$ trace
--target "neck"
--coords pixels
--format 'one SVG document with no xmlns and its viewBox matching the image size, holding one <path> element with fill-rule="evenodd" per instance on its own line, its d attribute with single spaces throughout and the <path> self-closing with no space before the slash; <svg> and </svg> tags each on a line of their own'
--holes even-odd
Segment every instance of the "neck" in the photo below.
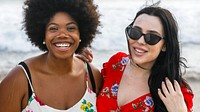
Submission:
<svg viewBox="0 0 200 112">
<path fill-rule="evenodd" d="M 46 57 L 45 55 L 46 59 L 45 64 L 47 67 L 47 69 L 60 74 L 65 74 L 71 72 L 72 72 L 75 61 L 74 57 L 73 56 L 69 58 L 65 59 L 59 59 L 55 57 L 51 56 L 49 56 L 51 55 L 47 53 Z"/>
<path fill-rule="evenodd" d="M 129 62 L 130 69 L 133 73 L 134 72 L 135 75 L 144 76 L 149 76 L 151 71 L 150 70 L 140 66 L 141 65 L 139 65 L 135 63 L 131 60 Z"/>
<path fill-rule="evenodd" d="M 130 65 L 136 67 L 137 67 L 143 70 L 150 71 L 150 69 L 148 68 L 143 67 L 138 64 L 134 63 L 131 58 L 130 61 Z"/>
</svg>

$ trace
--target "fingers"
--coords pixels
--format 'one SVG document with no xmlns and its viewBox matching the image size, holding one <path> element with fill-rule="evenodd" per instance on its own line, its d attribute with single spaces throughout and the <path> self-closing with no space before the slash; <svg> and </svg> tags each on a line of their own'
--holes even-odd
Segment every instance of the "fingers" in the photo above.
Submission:
<svg viewBox="0 0 200 112">
<path fill-rule="evenodd" d="M 168 94 L 169 93 L 173 94 L 175 92 L 181 92 L 181 89 L 179 84 L 175 79 L 173 83 L 174 83 L 174 87 L 168 78 L 165 79 L 165 84 L 163 80 L 162 85 L 163 86 L 161 86 L 164 93 Z"/>
<path fill-rule="evenodd" d="M 92 62 L 93 58 L 92 50 L 88 49 L 89 48 L 84 48 L 82 52 L 82 55 L 87 62 Z"/>
<path fill-rule="evenodd" d="M 86 55 L 88 55 L 92 60 L 93 58 L 92 50 L 87 48 L 84 48 L 83 51 Z"/>
<path fill-rule="evenodd" d="M 175 92 L 174 88 L 172 84 L 168 78 L 165 78 L 166 84 L 167 85 L 163 84 L 163 87 L 164 85 L 166 89 L 167 87 L 168 93 L 172 93 Z"/>
<path fill-rule="evenodd" d="M 76 54 L 76 57 L 82 60 L 90 63 L 90 59 L 89 61 L 84 55 L 80 54 Z"/>
<path fill-rule="evenodd" d="M 158 89 L 158 94 L 162 101 L 165 101 L 165 97 L 166 98 L 171 95 L 175 93 L 175 90 L 172 84 L 168 78 L 165 78 L 165 82 L 163 81 L 162 80 L 161 89 Z M 162 88 L 163 94 L 161 91 Z M 177 83 L 179 86 L 178 82 Z"/>
<path fill-rule="evenodd" d="M 93 59 L 93 56 L 92 51 L 87 48 L 84 48 L 81 53 L 76 55 L 76 57 L 82 59 L 84 61 L 91 63 Z"/>
<path fill-rule="evenodd" d="M 160 98 L 164 103 L 165 100 L 165 96 L 162 94 L 161 89 L 158 89 L 158 94 Z"/>
<path fill-rule="evenodd" d="M 162 100 L 166 107 L 169 112 L 171 111 L 178 112 L 183 112 L 187 111 L 187 109 L 184 99 L 183 95 L 181 91 L 181 88 L 179 84 L 175 79 L 174 82 L 174 87 L 173 85 L 167 77 L 165 80 L 166 81 L 163 81 L 161 85 L 161 89 L 159 87 L 158 92 L 158 94 L 161 100 Z M 160 90 L 162 89 L 162 91 Z"/>
<path fill-rule="evenodd" d="M 180 85 L 179 84 L 175 79 L 174 83 L 175 91 L 182 94 Z"/>
</svg>

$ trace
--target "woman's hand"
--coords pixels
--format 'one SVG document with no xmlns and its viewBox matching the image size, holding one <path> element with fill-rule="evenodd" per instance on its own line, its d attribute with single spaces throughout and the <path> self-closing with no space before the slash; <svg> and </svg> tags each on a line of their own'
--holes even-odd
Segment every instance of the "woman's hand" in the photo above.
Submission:
<svg viewBox="0 0 200 112">
<path fill-rule="evenodd" d="M 161 99 L 165 105 L 168 111 L 169 112 L 187 112 L 187 109 L 186 104 L 184 100 L 183 94 L 182 94 L 180 86 L 176 80 L 174 80 L 174 88 L 173 86 L 171 82 L 170 82 L 168 78 L 166 78 L 166 85 L 165 82 L 162 82 L 162 88 L 163 94 L 159 88 L 158 90 L 158 94 Z"/>
<path fill-rule="evenodd" d="M 93 56 L 92 51 L 87 48 L 84 48 L 81 53 L 82 54 L 78 54 L 75 56 L 83 60 L 84 61 L 91 63 L 93 59 Z"/>
</svg>

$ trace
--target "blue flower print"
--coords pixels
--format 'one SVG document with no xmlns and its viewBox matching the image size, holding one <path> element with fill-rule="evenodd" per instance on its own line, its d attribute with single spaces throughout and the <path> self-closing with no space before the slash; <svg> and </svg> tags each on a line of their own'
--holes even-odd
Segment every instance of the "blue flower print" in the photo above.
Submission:
<svg viewBox="0 0 200 112">
<path fill-rule="evenodd" d="M 153 107 L 154 103 L 152 97 L 147 96 L 145 100 L 144 101 L 147 106 Z"/>
<path fill-rule="evenodd" d="M 129 59 L 128 57 L 122 57 L 121 65 L 122 63 L 122 65 L 126 65 Z"/>
<path fill-rule="evenodd" d="M 113 84 L 113 86 L 111 88 L 112 97 L 113 96 L 117 96 L 118 90 L 119 85 L 117 83 Z"/>
</svg>

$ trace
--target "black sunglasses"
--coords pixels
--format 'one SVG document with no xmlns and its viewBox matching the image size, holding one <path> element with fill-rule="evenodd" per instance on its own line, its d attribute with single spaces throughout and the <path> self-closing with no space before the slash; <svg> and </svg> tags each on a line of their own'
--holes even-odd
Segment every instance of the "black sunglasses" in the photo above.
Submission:
<svg viewBox="0 0 200 112">
<path fill-rule="evenodd" d="M 125 33 L 126 31 L 126 36 L 134 40 L 138 40 L 138 39 L 142 37 L 140 36 L 144 36 L 144 39 L 146 43 L 150 45 L 154 45 L 158 43 L 161 39 L 165 39 L 157 35 L 148 33 L 147 34 L 143 34 L 141 31 L 136 28 L 133 28 L 130 24 L 127 28 L 126 26 Z"/>
</svg>

